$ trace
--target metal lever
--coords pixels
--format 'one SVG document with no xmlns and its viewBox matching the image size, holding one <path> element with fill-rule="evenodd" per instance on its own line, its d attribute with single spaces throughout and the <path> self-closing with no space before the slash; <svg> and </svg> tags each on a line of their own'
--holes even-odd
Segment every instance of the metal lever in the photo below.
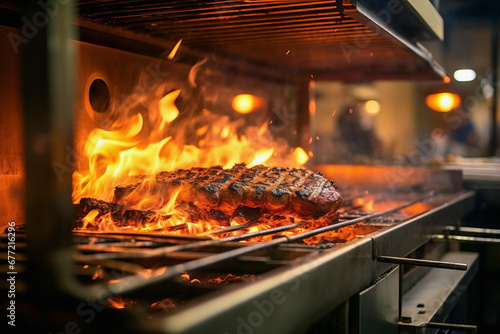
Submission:
<svg viewBox="0 0 500 334">
<path fill-rule="evenodd" d="M 428 322 L 424 327 L 428 328 L 443 329 L 460 330 L 464 330 L 470 333 L 477 333 L 477 326 L 471 325 L 458 324 L 440 323 L 432 322 Z"/>
<path fill-rule="evenodd" d="M 400 332 L 406 333 L 410 332 L 411 333 L 421 333 L 423 328 L 427 328 L 440 329 L 451 331 L 457 330 L 464 331 L 468 333 L 477 334 L 477 326 L 473 325 L 455 324 L 446 323 L 430 322 L 416 325 L 412 325 L 404 321 L 400 321 L 399 326 Z"/>
<path fill-rule="evenodd" d="M 463 227 L 447 226 L 443 234 L 437 234 L 432 236 L 433 239 L 438 240 L 452 240 L 460 242 L 476 243 L 485 244 L 500 244 L 500 230 L 498 229 L 479 228 L 467 227 Z"/>
<path fill-rule="evenodd" d="M 380 262 L 390 263 L 402 265 L 410 265 L 430 267 L 434 268 L 447 269 L 466 271 L 468 267 L 467 264 L 450 262 L 430 260 L 407 258 L 396 257 L 386 256 L 379 256 L 375 259 Z M 398 311 L 399 315 L 399 319 L 401 319 L 402 313 L 402 303 L 403 293 L 402 289 L 403 275 L 403 271 L 400 267 L 399 274 L 399 309 Z"/>
<path fill-rule="evenodd" d="M 391 263 L 403 265 L 410 265 L 430 267 L 436 268 L 449 269 L 459 270 L 466 271 L 468 266 L 466 265 L 468 264 L 449 262 L 439 261 L 419 259 L 408 258 L 385 256 L 379 256 L 375 259 L 380 262 Z"/>
</svg>

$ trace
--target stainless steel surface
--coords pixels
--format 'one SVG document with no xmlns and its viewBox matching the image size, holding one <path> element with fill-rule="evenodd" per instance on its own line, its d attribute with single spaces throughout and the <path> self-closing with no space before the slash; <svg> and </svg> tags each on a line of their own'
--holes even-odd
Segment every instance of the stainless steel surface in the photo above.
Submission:
<svg viewBox="0 0 500 334">
<path fill-rule="evenodd" d="M 356 11 L 352 15 L 361 22 L 368 26 L 372 25 L 376 25 L 376 30 L 381 36 L 385 36 L 403 48 L 407 49 L 410 54 L 414 54 L 418 58 L 428 63 L 429 68 L 439 76 L 444 77 L 446 76 L 445 69 L 437 63 L 430 52 L 423 47 L 420 43 L 416 43 L 406 38 L 406 36 L 391 28 L 390 23 L 391 19 L 379 17 L 374 11 L 369 8 L 369 2 L 359 1 L 356 4 Z M 442 37 L 443 26 L 442 19 L 439 14 L 439 13 L 432 11 L 433 7 L 427 1 L 421 1 L 421 3 L 427 3 L 435 17 L 435 21 L 442 21 L 436 23 L 438 34 Z M 404 3 L 412 3 L 409 1 L 404 1 Z M 412 10 L 416 10 L 414 6 Z"/>
<path fill-rule="evenodd" d="M 263 276 L 260 280 L 239 289 L 231 288 L 180 308 L 175 314 L 165 317 L 158 329 L 171 333 L 201 333 L 207 328 L 216 333 L 235 333 L 246 330 L 256 333 L 291 333 L 303 326 L 305 320 L 311 323 L 341 304 L 355 293 L 366 287 L 376 276 L 377 272 L 385 272 L 387 265 L 378 265 L 371 260 L 371 241 L 365 237 L 320 253 L 312 254 L 305 259 L 296 261 L 289 266 Z M 268 305 L 268 313 L 262 309 L 261 305 Z"/>
<path fill-rule="evenodd" d="M 260 280 L 239 288 L 231 287 L 200 299 L 181 307 L 173 314 L 165 317 L 160 329 L 169 332 L 197 333 L 203 328 L 212 328 L 217 331 L 230 333 L 245 329 L 255 331 L 255 333 L 288 333 L 305 321 L 312 322 L 341 304 L 347 299 L 362 289 L 390 268 L 389 264 L 379 263 L 373 256 L 377 240 L 370 235 L 338 246 L 320 253 L 314 253 L 291 262 L 290 265 L 264 274 Z M 442 222 L 433 218 L 440 215 L 442 209 L 444 217 L 452 217 L 457 208 L 453 205 L 449 205 L 450 200 L 441 206 L 408 221 L 418 225 L 423 223 L 433 225 L 437 230 Z M 397 251 L 407 240 L 394 238 L 391 247 Z M 461 195 L 455 197 L 455 204 L 466 202 L 470 197 Z M 272 305 L 272 312 L 265 313 L 258 307 L 262 305 Z M 399 225 L 386 227 L 387 232 L 407 223 L 403 222 Z M 291 288 L 296 285 L 297 289 Z"/>
<path fill-rule="evenodd" d="M 360 313 L 359 318 L 360 324 L 359 334 L 376 334 L 383 333 L 385 334 L 398 333 L 398 329 L 399 281 L 399 276 L 400 266 L 391 269 L 389 273 L 385 274 L 371 286 L 361 292 L 359 298 Z"/>
<path fill-rule="evenodd" d="M 400 330 L 412 333 L 417 333 L 421 328 L 426 327 L 429 322 L 444 322 L 464 291 L 465 292 L 470 282 L 477 272 L 478 268 L 478 254 L 467 252 L 448 252 L 440 260 L 448 262 L 462 262 L 468 264 L 468 270 L 464 272 L 452 270 L 432 269 L 411 289 L 403 296 L 402 312 L 402 316 L 412 320 L 406 323 L 400 322 Z"/>
<path fill-rule="evenodd" d="M 374 243 L 374 256 L 387 255 L 402 257 L 406 256 L 411 252 L 431 239 L 433 235 L 438 234 L 443 231 L 448 224 L 445 222 L 457 221 L 464 215 L 472 210 L 474 206 L 474 192 L 464 192 L 456 198 L 441 206 L 437 207 L 392 228 L 387 230 L 381 230 L 373 233 L 371 237 Z"/>
</svg>

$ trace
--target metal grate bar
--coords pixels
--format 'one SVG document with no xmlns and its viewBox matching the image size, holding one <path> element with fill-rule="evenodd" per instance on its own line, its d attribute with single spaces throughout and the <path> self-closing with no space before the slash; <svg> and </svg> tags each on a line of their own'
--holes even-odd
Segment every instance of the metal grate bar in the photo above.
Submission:
<svg viewBox="0 0 500 334">
<path fill-rule="evenodd" d="M 267 248 L 273 247 L 283 243 L 297 241 L 323 233 L 336 230 L 353 224 L 392 213 L 434 196 L 436 192 L 432 191 L 423 196 L 399 206 L 380 212 L 355 219 L 350 220 L 290 236 L 285 236 L 269 241 L 246 246 L 210 256 L 183 263 L 167 268 L 163 273 L 159 273 L 148 278 L 141 275 L 135 275 L 127 277 L 117 282 L 109 283 L 102 287 L 101 295 L 120 295 L 136 291 L 165 281 L 183 273 L 189 271 L 202 268 L 216 263 Z M 248 239 L 252 234 L 246 234 L 238 236 L 215 240 L 204 241 L 188 244 L 169 247 L 157 250 L 157 253 L 167 252 L 174 250 L 198 248 L 222 242 Z"/>
</svg>

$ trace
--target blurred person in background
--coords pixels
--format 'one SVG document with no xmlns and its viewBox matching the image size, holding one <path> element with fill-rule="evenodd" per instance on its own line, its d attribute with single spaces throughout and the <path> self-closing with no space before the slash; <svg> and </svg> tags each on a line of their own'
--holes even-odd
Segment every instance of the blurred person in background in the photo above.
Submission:
<svg viewBox="0 0 500 334">
<path fill-rule="evenodd" d="M 461 107 L 448 113 L 447 118 L 450 122 L 451 126 L 450 137 L 449 154 L 465 157 L 477 156 L 479 154 L 477 134 L 473 123 L 470 119 L 468 112 L 463 108 Z"/>
<path fill-rule="evenodd" d="M 338 130 L 333 138 L 335 159 L 336 163 L 370 163 L 371 159 L 375 158 L 381 147 L 381 142 L 376 136 L 372 128 L 363 127 L 361 116 L 361 110 L 352 106 L 346 106 L 339 117 L 338 122 Z"/>
</svg>

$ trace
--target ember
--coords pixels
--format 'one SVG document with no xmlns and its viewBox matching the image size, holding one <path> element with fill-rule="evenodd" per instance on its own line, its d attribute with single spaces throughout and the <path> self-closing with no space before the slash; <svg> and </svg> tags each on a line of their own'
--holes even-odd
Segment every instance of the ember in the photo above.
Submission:
<svg viewBox="0 0 500 334">
<path fill-rule="evenodd" d="M 132 299 L 128 298 L 113 297 L 108 299 L 109 305 L 110 307 L 118 309 L 123 309 L 128 307 L 136 303 L 136 301 Z"/>
<path fill-rule="evenodd" d="M 202 276 L 200 275 L 195 277 L 193 274 L 188 274 L 186 273 L 180 276 L 186 281 L 190 283 L 207 284 L 227 284 L 235 282 L 242 282 L 246 280 L 253 280 L 257 279 L 257 276 L 251 274 L 237 275 L 229 273 L 221 274 L 205 274 Z"/>
</svg>

